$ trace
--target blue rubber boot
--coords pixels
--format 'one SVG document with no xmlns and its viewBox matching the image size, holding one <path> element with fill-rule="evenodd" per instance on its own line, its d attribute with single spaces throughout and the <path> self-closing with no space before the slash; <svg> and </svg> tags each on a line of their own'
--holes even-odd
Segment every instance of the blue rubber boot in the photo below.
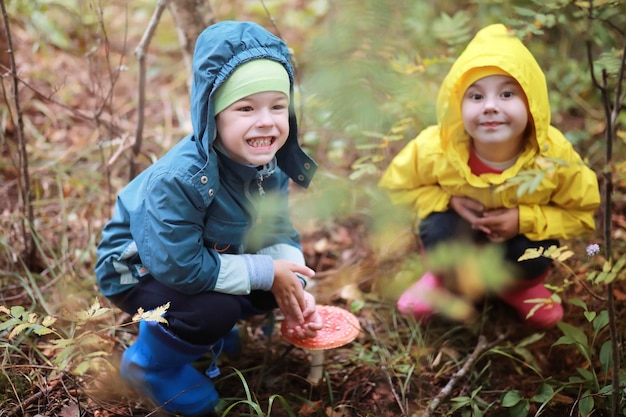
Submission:
<svg viewBox="0 0 626 417">
<path fill-rule="evenodd" d="M 211 347 L 210 352 L 213 358 L 205 372 L 205 375 L 212 379 L 218 377 L 221 373 L 219 366 L 217 364 L 219 357 L 222 352 L 231 355 L 239 355 L 242 349 L 240 335 L 238 328 L 235 326 L 221 339 L 213 345 Z"/>
<path fill-rule="evenodd" d="M 212 346 L 202 346 L 189 344 L 169 332 L 157 322 L 150 322 L 141 320 L 139 327 L 139 334 L 136 342 L 127 349 L 123 354 L 120 366 L 120 374 L 131 386 L 146 396 L 156 404 L 171 413 L 177 413 L 186 416 L 201 416 L 213 412 L 219 403 L 219 395 L 210 379 L 189 364 L 194 361 L 210 350 Z"/>
<path fill-rule="evenodd" d="M 222 351 L 227 354 L 234 355 L 240 354 L 242 349 L 241 342 L 241 338 L 239 330 L 236 326 L 232 326 L 234 327 L 223 337 L 222 342 L 223 343 L 222 347 Z"/>
</svg>

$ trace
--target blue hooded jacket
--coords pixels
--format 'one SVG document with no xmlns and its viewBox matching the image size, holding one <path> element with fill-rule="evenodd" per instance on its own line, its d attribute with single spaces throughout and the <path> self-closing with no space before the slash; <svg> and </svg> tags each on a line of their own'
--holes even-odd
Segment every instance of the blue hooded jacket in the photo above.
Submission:
<svg viewBox="0 0 626 417">
<path fill-rule="evenodd" d="M 193 80 L 190 103 L 193 132 L 184 138 L 160 159 L 129 183 L 118 195 L 113 216 L 103 229 L 95 270 L 100 290 L 107 297 L 129 289 L 143 278 L 151 276 L 169 287 L 188 294 L 211 291 L 235 294 L 247 294 L 252 290 L 269 290 L 273 283 L 273 259 L 284 259 L 304 264 L 298 235 L 289 218 L 288 195 L 289 179 L 307 188 L 318 165 L 304 153 L 298 142 L 293 93 L 294 71 L 289 61 L 290 55 L 284 42 L 255 23 L 224 21 L 208 27 L 197 39 L 193 60 Z M 284 66 L 290 78 L 289 135 L 285 144 L 277 153 L 274 162 L 263 167 L 245 166 L 231 160 L 215 149 L 216 130 L 214 108 L 214 92 L 242 63 L 261 58 L 275 60 Z"/>
</svg>

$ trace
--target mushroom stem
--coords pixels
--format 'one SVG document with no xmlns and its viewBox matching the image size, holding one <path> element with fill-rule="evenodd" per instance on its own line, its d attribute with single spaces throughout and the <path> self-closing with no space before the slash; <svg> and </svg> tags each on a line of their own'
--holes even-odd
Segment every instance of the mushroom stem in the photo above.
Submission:
<svg viewBox="0 0 626 417">
<path fill-rule="evenodd" d="M 310 383 L 317 385 L 322 378 L 325 352 L 324 354 L 324 350 L 343 346 L 352 341 L 357 337 L 360 331 L 360 324 L 358 318 L 348 311 L 339 307 L 333 306 L 316 306 L 316 311 L 323 325 L 317 332 L 316 336 L 312 338 L 301 338 L 295 335 L 295 333 L 289 329 L 287 320 L 283 321 L 281 328 L 283 336 L 291 343 L 301 348 L 306 352 L 311 354 L 311 360 L 309 376 L 307 378 Z"/>
<path fill-rule="evenodd" d="M 324 361 L 325 354 L 324 350 L 312 350 L 311 353 L 311 359 L 310 372 L 307 378 L 311 384 L 317 385 L 322 378 Z"/>
</svg>

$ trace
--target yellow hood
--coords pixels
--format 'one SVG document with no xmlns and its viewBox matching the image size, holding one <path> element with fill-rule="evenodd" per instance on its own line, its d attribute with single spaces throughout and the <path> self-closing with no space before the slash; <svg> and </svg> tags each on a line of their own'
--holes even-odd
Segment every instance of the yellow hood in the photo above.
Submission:
<svg viewBox="0 0 626 417">
<path fill-rule="evenodd" d="M 459 143 L 466 144 L 469 139 L 464 130 L 461 112 L 461 100 L 466 88 L 478 79 L 488 75 L 507 73 L 518 81 L 527 97 L 536 136 L 531 139 L 531 143 L 538 152 L 546 142 L 550 123 L 550 112 L 547 86 L 544 74 L 534 57 L 518 38 L 502 24 L 494 24 L 480 30 L 455 62 L 443 82 L 437 98 L 437 118 L 440 129 L 441 145 L 444 149 Z M 459 156 L 461 161 L 467 161 L 467 147 L 464 145 Z M 459 152 L 459 150 L 446 149 L 450 152 Z"/>
</svg>

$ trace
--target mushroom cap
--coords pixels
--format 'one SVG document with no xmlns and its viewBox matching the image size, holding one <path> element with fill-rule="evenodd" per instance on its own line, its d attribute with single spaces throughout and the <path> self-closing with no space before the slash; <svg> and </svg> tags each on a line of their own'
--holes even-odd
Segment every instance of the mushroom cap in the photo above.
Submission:
<svg viewBox="0 0 626 417">
<path fill-rule="evenodd" d="M 300 338 L 295 335 L 289 335 L 286 326 L 286 321 L 283 321 L 281 328 L 282 335 L 287 341 L 300 348 L 311 350 L 323 350 L 330 349 L 342 346 L 354 340 L 360 332 L 360 324 L 358 318 L 348 311 L 340 307 L 325 305 L 317 305 L 316 310 L 322 320 L 323 326 L 317 333 L 316 337 L 312 338 Z"/>
</svg>

